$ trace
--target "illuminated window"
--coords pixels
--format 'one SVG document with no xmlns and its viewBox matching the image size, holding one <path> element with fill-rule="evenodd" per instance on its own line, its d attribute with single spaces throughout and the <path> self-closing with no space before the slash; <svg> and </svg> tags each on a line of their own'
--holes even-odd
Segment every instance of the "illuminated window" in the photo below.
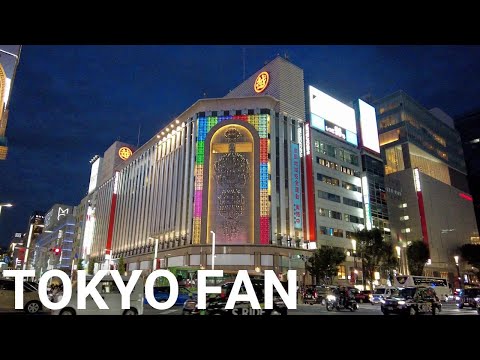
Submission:
<svg viewBox="0 0 480 360">
<path fill-rule="evenodd" d="M 342 182 L 342 187 L 348 190 L 356 191 L 361 193 L 361 187 L 347 182 Z"/>
<path fill-rule="evenodd" d="M 400 208 L 407 208 L 407 203 L 402 203 L 404 204 L 400 204 L 399 207 Z"/>
<path fill-rule="evenodd" d="M 401 216 L 400 219 L 401 221 L 405 221 L 409 220 L 409 216 L 407 215 L 405 216 Z"/>
<path fill-rule="evenodd" d="M 340 265 L 339 267 L 338 265 L 338 273 L 337 275 L 338 279 L 346 279 L 346 269 L 344 265 Z"/>
<path fill-rule="evenodd" d="M 339 186 L 340 181 L 338 179 L 326 176 L 322 174 L 318 173 L 317 174 L 317 180 L 320 181 L 321 181 L 330 185 Z"/>
<path fill-rule="evenodd" d="M 400 136 L 400 131 L 399 129 L 395 129 L 384 133 L 383 134 L 379 134 L 379 140 L 380 146 L 382 146 L 393 142 L 399 140 Z"/>
<path fill-rule="evenodd" d="M 404 228 L 406 229 L 401 229 L 401 233 L 410 233 L 411 231 L 411 229 L 409 228 Z"/>
<path fill-rule="evenodd" d="M 346 222 L 350 222 L 360 224 L 364 224 L 364 220 L 363 218 L 348 214 L 346 214 L 344 215 L 344 219 Z"/>
<path fill-rule="evenodd" d="M 403 153 L 401 145 L 396 146 L 392 147 L 385 150 L 386 161 L 385 168 L 385 175 L 387 175 L 395 172 L 405 170 L 403 158 Z"/>
</svg>

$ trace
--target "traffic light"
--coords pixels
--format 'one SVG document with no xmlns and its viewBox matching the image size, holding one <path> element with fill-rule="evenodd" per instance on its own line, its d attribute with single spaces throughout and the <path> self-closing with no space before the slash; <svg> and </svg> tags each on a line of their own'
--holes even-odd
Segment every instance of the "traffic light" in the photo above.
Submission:
<svg viewBox="0 0 480 360">
<path fill-rule="evenodd" d="M 54 254 L 56 255 L 60 255 L 61 249 L 57 247 L 53 249 Z"/>
</svg>

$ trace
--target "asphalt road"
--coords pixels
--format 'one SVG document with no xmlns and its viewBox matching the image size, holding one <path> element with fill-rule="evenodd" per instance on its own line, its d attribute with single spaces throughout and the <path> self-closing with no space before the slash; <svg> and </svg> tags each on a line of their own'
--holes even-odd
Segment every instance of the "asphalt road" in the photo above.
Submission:
<svg viewBox="0 0 480 360">
<path fill-rule="evenodd" d="M 372 305 L 368 303 L 359 304 L 359 308 L 356 312 L 351 312 L 347 310 L 335 311 L 327 312 L 325 305 L 316 304 L 312 305 L 299 304 L 295 310 L 289 310 L 289 315 L 323 315 L 330 316 L 335 315 L 339 316 L 348 315 L 378 315 L 383 316 L 379 305 Z M 453 304 L 447 304 L 442 305 L 442 312 L 438 315 L 462 315 L 460 316 L 469 315 L 474 315 L 479 316 L 475 310 L 467 308 L 463 309 L 459 309 Z M 162 310 L 162 311 L 154 309 L 148 305 L 145 305 L 144 310 L 144 315 L 182 315 L 182 306 L 175 306 L 167 310 Z M 0 309 L 0 315 L 23 315 L 24 311 L 19 311 Z M 32 316 L 36 316 L 49 315 L 49 312 L 41 312 Z"/>
</svg>

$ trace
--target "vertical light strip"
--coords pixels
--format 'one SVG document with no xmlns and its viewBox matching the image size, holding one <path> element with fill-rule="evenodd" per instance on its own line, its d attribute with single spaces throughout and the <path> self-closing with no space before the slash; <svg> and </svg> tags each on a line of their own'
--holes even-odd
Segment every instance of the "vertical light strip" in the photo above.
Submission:
<svg viewBox="0 0 480 360">
<path fill-rule="evenodd" d="M 367 230 L 371 230 L 372 228 L 372 221 L 371 210 L 369 200 L 369 193 L 368 180 L 366 175 L 364 175 L 361 180 L 362 186 L 362 190 L 364 206 L 365 216 L 365 225 Z"/>
<path fill-rule="evenodd" d="M 421 184 L 420 182 L 419 169 L 414 167 L 413 172 L 415 189 L 417 193 L 417 199 L 419 208 L 421 227 L 422 228 L 423 242 L 428 246 L 429 244 L 428 233 L 427 229 L 425 211 L 424 206 L 423 195 L 421 189 Z"/>
</svg>

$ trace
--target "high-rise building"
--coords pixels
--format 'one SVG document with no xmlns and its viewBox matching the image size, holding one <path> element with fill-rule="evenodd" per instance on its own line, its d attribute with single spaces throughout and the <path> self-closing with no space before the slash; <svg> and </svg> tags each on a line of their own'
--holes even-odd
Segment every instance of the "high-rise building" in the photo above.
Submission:
<svg viewBox="0 0 480 360">
<path fill-rule="evenodd" d="M 385 166 L 388 210 L 392 237 L 401 249 L 405 248 L 410 241 L 420 240 L 429 246 L 431 260 L 425 268 L 425 274 L 453 278 L 456 269 L 454 259 L 458 246 L 469 242 L 478 232 L 473 209 L 473 205 L 466 178 L 466 170 L 460 136 L 453 126 L 452 118 L 439 109 L 427 110 L 404 92 L 398 91 L 374 102 L 377 114 L 381 151 Z"/>
<path fill-rule="evenodd" d="M 19 251 L 21 253 L 19 257 L 20 261 L 17 265 L 22 266 L 22 270 L 28 270 L 33 269 L 33 261 L 35 250 L 36 243 L 37 239 L 42 232 L 44 227 L 44 221 L 45 217 L 43 211 L 36 211 L 32 213 L 29 219 L 28 228 L 23 239 L 23 250 Z"/>
<path fill-rule="evenodd" d="M 463 148 L 468 174 L 468 183 L 472 195 L 477 222 L 477 227 L 480 227 L 480 110 L 474 110 L 455 119 L 455 128 L 459 131 L 462 141 Z M 480 241 L 480 239 L 473 239 L 476 243 Z"/>
<path fill-rule="evenodd" d="M 21 45 L 0 45 L 0 160 L 5 160 L 7 156 L 8 147 L 6 135 L 5 137 L 8 118 L 9 108 L 9 101 L 19 59 L 21 50 Z"/>
</svg>

